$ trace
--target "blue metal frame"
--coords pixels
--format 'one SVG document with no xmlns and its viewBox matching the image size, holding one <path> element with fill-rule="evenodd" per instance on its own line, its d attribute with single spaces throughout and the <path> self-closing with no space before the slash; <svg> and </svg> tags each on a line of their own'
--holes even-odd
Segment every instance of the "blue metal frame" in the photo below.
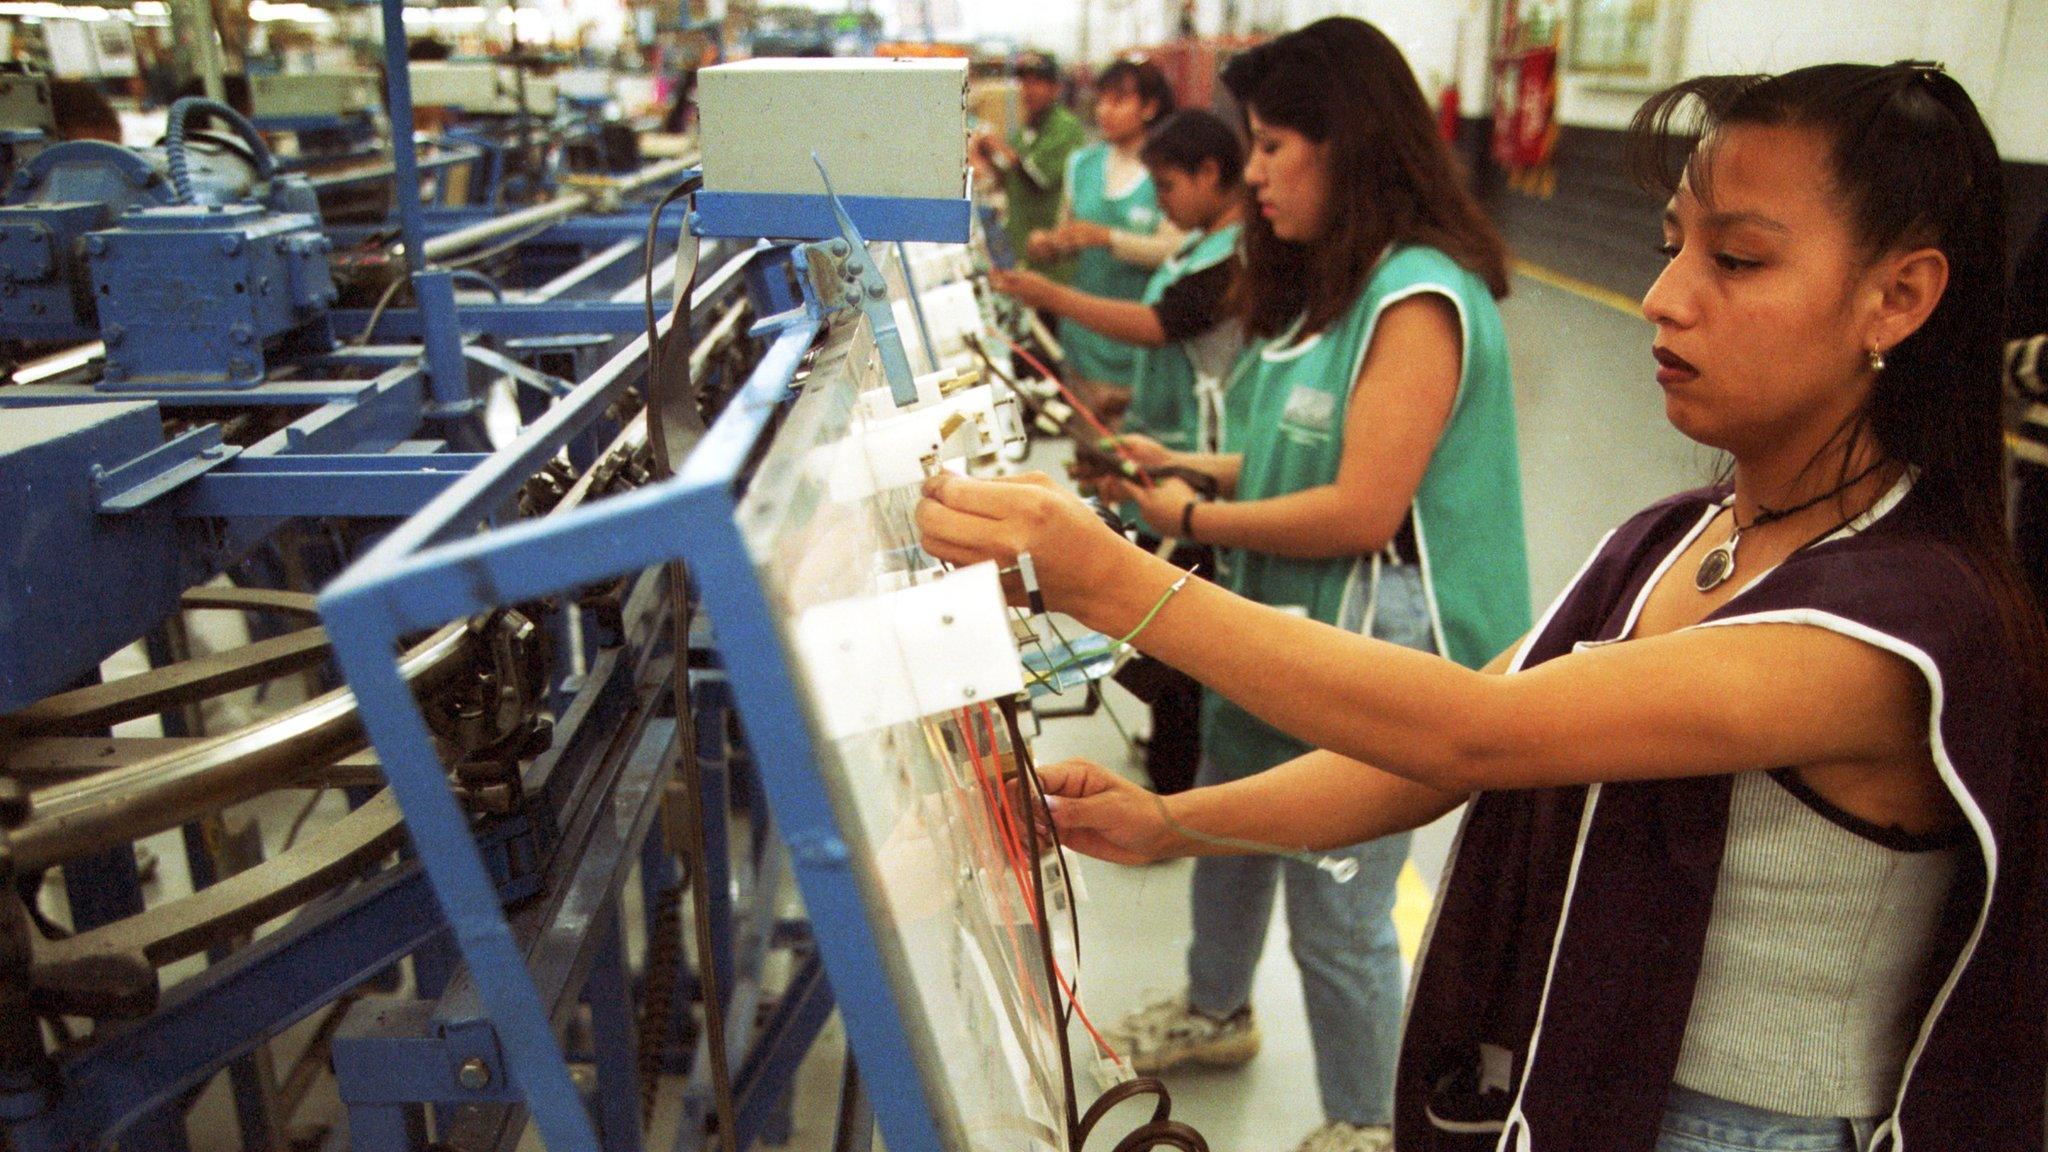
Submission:
<svg viewBox="0 0 2048 1152">
<path fill-rule="evenodd" d="M 9 1137 L 19 1149 L 58 1149 L 114 1139 L 138 1121 L 205 1083 L 221 1067 L 417 949 L 444 930 L 433 910 L 424 876 L 415 866 L 405 866 L 368 881 L 360 890 L 309 909 L 287 926 L 173 989 L 149 1018 L 100 1031 L 92 1047 L 60 1061 L 56 1080 L 61 1087 L 45 1110 L 10 1120 Z"/>
<path fill-rule="evenodd" d="M 418 954 L 420 986 L 440 991 L 429 955 L 449 934 L 426 900 L 429 885 L 446 897 L 451 854 L 470 916 L 452 917 L 475 986 L 456 979 L 439 1005 L 450 1013 L 467 996 L 468 1018 L 438 1017 L 441 1037 L 488 1037 L 506 1053 L 502 1081 L 530 1101 L 551 1147 L 578 1147 L 570 1114 L 587 1124 L 545 1024 L 536 1032 L 527 962 L 552 964 L 551 987 L 579 986 L 599 1025 L 597 1061 L 609 1083 L 632 1073 L 631 991 L 615 918 L 591 935 L 580 900 L 616 909 L 617 886 L 641 850 L 660 790 L 642 787 L 664 770 L 663 740 L 651 735 L 614 796 L 634 788 L 631 822 L 615 828 L 610 804 L 592 842 L 613 835 L 603 850 L 564 856 L 566 910 L 547 923 L 512 918 L 535 932 L 516 955 L 503 902 L 536 889 L 538 876 L 508 876 L 498 857 L 522 849 L 505 838 L 546 832 L 507 821 L 482 841 L 462 814 L 436 825 L 421 789 L 446 787 L 438 768 L 392 789 L 407 811 L 422 861 L 387 870 L 361 887 L 306 908 L 291 924 L 173 988 L 158 1012 L 134 1024 L 97 1028 L 91 1047 L 56 1057 L 57 1088 L 35 1100 L 0 1098 L 10 1146 L 39 1152 L 126 1137 L 127 1146 L 148 1149 L 181 1145 L 178 1103 L 215 1071 L 408 954 Z M 392 168 L 404 251 L 419 306 L 386 314 L 379 336 L 422 341 L 425 347 L 304 349 L 292 361 L 304 379 L 259 383 L 233 393 L 183 387 L 135 388 L 116 398 L 91 385 L 0 388 L 0 410 L 117 402 L 137 410 L 283 406 L 311 408 L 257 444 L 234 448 L 212 424 L 110 462 L 94 479 L 92 501 L 101 518 L 229 521 L 177 527 L 192 538 L 210 533 L 207 560 L 215 571 L 293 516 L 399 517 L 430 509 L 392 534 L 401 549 L 428 547 L 497 515 L 532 474 L 564 445 L 583 458 L 645 351 L 636 338 L 532 425 L 512 449 L 490 456 L 419 438 L 427 420 L 449 420 L 441 436 L 464 449 L 460 430 L 475 407 L 463 343 L 472 334 L 513 340 L 593 333 L 611 348 L 644 330 L 641 304 L 567 300 L 457 306 L 451 276 L 424 264 L 425 238 L 491 215 L 488 211 L 433 209 L 423 200 L 422 173 L 499 157 L 487 147 L 420 160 L 410 132 L 394 133 Z M 748 1062 L 741 1078 L 743 1132 L 763 1126 L 832 1005 L 829 988 L 813 959 L 784 997 L 765 1043 L 728 1054 Z M 760 960 L 773 940 L 774 857 L 763 814 L 753 878 L 761 900 L 744 909 L 720 908 L 724 937 L 713 962 L 741 974 L 734 1029 L 744 1039 L 754 1021 Z M 66 867 L 79 925 L 136 912 L 133 857 L 124 850 Z M 642 236 L 644 211 L 565 220 L 527 242 L 585 250 Z M 411 122 L 401 0 L 381 0 L 392 122 Z M 633 1094 L 614 1091 L 602 1117 L 603 1148 L 638 1152 L 638 1116 L 617 1103 Z M 379 1131 L 419 1135 L 407 1115 L 366 1114 L 354 1135 L 364 1145 Z M 330 313 L 346 335 L 360 331 L 366 313 Z M 187 582 L 204 576 L 173 551 L 172 569 Z M 722 295 L 732 280 L 699 292 L 693 306 Z M 320 379 L 370 367 L 374 380 Z M 374 688 L 360 700 L 366 722 L 376 713 Z M 411 529 L 459 507 L 422 536 Z M 523 977 L 529 997 L 505 989 Z M 413 1078 L 410 1101 L 427 1082 Z M 748 266 L 749 285 L 765 282 Z"/>
<path fill-rule="evenodd" d="M 757 370 L 702 439 L 677 478 L 542 521 L 525 522 L 480 536 L 452 536 L 559 439 L 538 428 L 526 452 L 510 450 L 469 475 L 337 580 L 319 599 L 340 663 L 361 704 L 363 717 L 505 1049 L 507 1061 L 548 1144 L 558 1150 L 596 1148 L 596 1135 L 571 1083 L 532 980 L 520 963 L 503 917 L 487 896 L 489 884 L 416 707 L 390 656 L 396 636 L 504 603 L 520 601 L 679 559 L 689 563 L 711 616 L 767 796 L 777 816 L 854 1049 L 859 1054 L 888 1144 L 902 1152 L 938 1152 L 939 1138 L 879 956 L 879 947 L 829 803 L 816 783 L 814 745 L 774 621 L 734 518 L 747 464 L 819 332 L 818 323 L 799 314 L 788 318 Z"/>
</svg>

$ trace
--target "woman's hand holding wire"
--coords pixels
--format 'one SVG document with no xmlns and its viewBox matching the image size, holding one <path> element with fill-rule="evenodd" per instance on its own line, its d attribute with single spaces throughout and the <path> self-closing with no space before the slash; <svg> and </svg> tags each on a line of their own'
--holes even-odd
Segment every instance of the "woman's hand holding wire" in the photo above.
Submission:
<svg viewBox="0 0 2048 1152">
<path fill-rule="evenodd" d="M 1026 307 L 1043 309 L 1049 306 L 1060 290 L 1060 285 L 1039 273 L 1020 269 L 990 269 L 988 282 L 996 290 L 1010 296 Z"/>
<path fill-rule="evenodd" d="M 1041 472 L 993 480 L 978 480 L 942 472 L 926 481 L 915 515 L 924 550 L 940 560 L 960 566 L 990 560 L 1005 568 L 1016 564 L 1019 554 L 1029 553 L 1046 604 L 1088 622 L 1090 593 L 1112 588 L 1147 557 L 1103 522 L 1084 502 Z"/>
<path fill-rule="evenodd" d="M 1106 450 L 1118 451 L 1140 467 L 1150 470 L 1180 465 L 1180 454 L 1143 433 L 1125 432 L 1101 446 Z"/>
<path fill-rule="evenodd" d="M 1053 821 L 1066 847 L 1094 857 L 1122 864 L 1146 864 L 1172 855 L 1179 840 L 1168 825 L 1160 799 L 1143 788 L 1101 766 L 1085 760 L 1070 760 L 1038 768 Z"/>
<path fill-rule="evenodd" d="M 1184 480 L 1171 476 L 1156 479 L 1148 489 L 1114 477 L 1100 481 L 1096 488 L 1105 501 L 1116 502 L 1129 501 L 1135 505 L 1141 516 L 1154 534 L 1163 538 L 1177 538 L 1181 532 L 1182 516 L 1187 504 L 1202 500 L 1198 492 Z"/>
</svg>

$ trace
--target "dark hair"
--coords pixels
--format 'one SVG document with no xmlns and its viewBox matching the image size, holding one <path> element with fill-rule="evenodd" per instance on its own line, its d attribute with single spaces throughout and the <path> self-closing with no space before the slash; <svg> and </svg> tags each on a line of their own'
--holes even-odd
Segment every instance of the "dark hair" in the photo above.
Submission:
<svg viewBox="0 0 2048 1152">
<path fill-rule="evenodd" d="M 1060 77 L 1056 59 L 1047 53 L 1032 52 L 1018 56 L 1012 67 L 1012 74 L 1018 79 L 1039 79 L 1057 83 Z"/>
<path fill-rule="evenodd" d="M 1206 162 L 1215 162 L 1221 187 L 1234 188 L 1241 182 L 1244 163 L 1244 147 L 1236 132 L 1220 118 L 1204 109 L 1185 109 L 1168 116 L 1153 129 L 1140 151 L 1140 159 L 1147 165 L 1194 173 Z"/>
<path fill-rule="evenodd" d="M 222 76 L 223 91 L 227 104 L 237 112 L 245 116 L 252 115 L 251 88 L 247 76 L 242 73 L 228 73 Z M 178 98 L 207 95 L 203 79 L 194 76 L 180 86 L 177 93 Z"/>
<path fill-rule="evenodd" d="M 407 46 L 407 60 L 414 62 L 440 62 L 450 60 L 454 54 L 454 47 L 437 37 L 431 35 L 409 40 Z"/>
<path fill-rule="evenodd" d="M 1915 494 L 1935 501 L 1943 530 L 1996 599 L 2009 634 L 2037 679 L 2048 656 L 2040 614 L 2014 561 L 2005 533 L 2005 485 L 2000 357 L 2007 300 L 2003 172 L 1994 141 L 1965 89 L 1937 66 L 1904 61 L 1890 65 L 1830 64 L 1780 74 L 1713 76 L 1686 81 L 1651 98 L 1636 114 L 1633 127 L 1635 169 L 1648 187 L 1669 195 L 1683 182 L 1704 203 L 1711 203 L 1716 132 L 1736 125 L 1804 127 L 1825 138 L 1833 188 L 1868 259 L 1919 246 L 1938 248 L 1948 260 L 1949 276 L 1944 294 L 1919 329 L 1888 351 L 1867 403 L 1832 441 L 1843 446 L 1841 479 L 1846 479 L 1859 443 L 1868 435 L 1888 459 L 1916 468 Z"/>
<path fill-rule="evenodd" d="M 1175 111 L 1177 104 L 1176 96 L 1162 69 L 1150 60 L 1122 56 L 1102 72 L 1095 84 L 1097 93 L 1128 85 L 1142 103 L 1152 103 L 1155 110 L 1145 121 L 1148 129 Z"/>
<path fill-rule="evenodd" d="M 1245 226 L 1246 273 L 1235 280 L 1229 302 L 1253 336 L 1273 337 L 1304 314 L 1303 332 L 1319 331 L 1350 308 L 1388 244 L 1405 243 L 1434 246 L 1484 281 L 1497 298 L 1508 294 L 1507 256 L 1499 235 L 1472 196 L 1405 59 L 1383 32 L 1360 19 L 1332 16 L 1237 55 L 1223 70 L 1222 80 L 1240 107 L 1270 125 L 1291 129 L 1316 142 L 1330 144 L 1330 234 L 1312 245 L 1281 242 L 1263 216 L 1252 215 Z"/>
<path fill-rule="evenodd" d="M 95 85 L 86 81 L 67 79 L 51 79 L 49 83 L 49 94 L 56 135 L 60 140 L 94 139 L 117 143 L 122 141 L 122 126 L 117 112 L 105 94 Z"/>
</svg>

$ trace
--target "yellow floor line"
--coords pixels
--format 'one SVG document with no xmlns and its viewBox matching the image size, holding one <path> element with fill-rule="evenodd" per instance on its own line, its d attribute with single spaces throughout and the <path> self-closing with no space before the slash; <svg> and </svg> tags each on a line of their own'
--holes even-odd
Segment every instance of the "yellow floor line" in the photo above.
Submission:
<svg viewBox="0 0 2048 1152">
<path fill-rule="evenodd" d="M 1514 272 L 1632 316 L 1641 317 L 1641 303 L 1622 294 L 1526 260 L 1516 259 L 1511 263 Z"/>
<path fill-rule="evenodd" d="M 1398 879 L 1396 899 L 1392 914 L 1399 938 L 1402 957 L 1411 965 L 1415 962 L 1433 902 L 1433 892 L 1420 875 L 1413 862 L 1405 862 Z"/>
</svg>

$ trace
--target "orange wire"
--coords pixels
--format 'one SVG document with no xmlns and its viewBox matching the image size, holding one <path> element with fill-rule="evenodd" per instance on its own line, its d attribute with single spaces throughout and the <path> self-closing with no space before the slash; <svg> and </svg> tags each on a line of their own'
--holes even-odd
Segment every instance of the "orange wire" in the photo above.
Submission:
<svg viewBox="0 0 2048 1152">
<path fill-rule="evenodd" d="M 988 788 L 986 772 L 971 728 L 970 714 L 964 708 L 956 715 L 986 805 L 991 806 L 990 822 L 997 834 L 1014 880 L 1018 882 L 1027 914 L 1035 928 L 1037 922 L 1028 888 L 1024 884 L 1020 868 L 1022 850 L 1014 847 L 1014 841 L 993 808 L 995 802 Z M 1036 1010 L 1057 1028 L 1058 1016 L 1038 994 L 1035 984 L 1028 980 L 1020 980 L 1029 994 Z M 1017 936 L 1013 925 L 1006 923 L 1004 927 L 1014 953 L 1020 958 L 1023 954 L 1023 947 Z"/>
<path fill-rule="evenodd" d="M 1090 1019 L 1067 977 L 1054 961 L 1052 975 L 1059 984 L 1087 1032 L 1100 1051 L 1115 1059 L 1120 1058 L 1115 1049 L 1104 1040 Z M 1018 860 L 1022 863 L 1025 853 L 1015 833 L 1015 819 L 1030 818 L 1028 813 L 1020 817 L 1011 813 L 1007 790 L 1000 788 L 1000 762 L 998 758 L 998 796 L 1009 841 L 1017 848 Z M 1021 872 L 1016 877 L 1027 908 L 1032 910 L 1034 927 L 1042 924 L 1042 914 L 1038 909 Z M 988 704 L 984 702 L 977 705 L 989 738 L 992 751 L 996 748 L 996 729 Z M 1021 750 L 1013 750 L 1013 755 L 1021 756 Z M 971 737 L 968 746 L 974 746 Z"/>
</svg>

